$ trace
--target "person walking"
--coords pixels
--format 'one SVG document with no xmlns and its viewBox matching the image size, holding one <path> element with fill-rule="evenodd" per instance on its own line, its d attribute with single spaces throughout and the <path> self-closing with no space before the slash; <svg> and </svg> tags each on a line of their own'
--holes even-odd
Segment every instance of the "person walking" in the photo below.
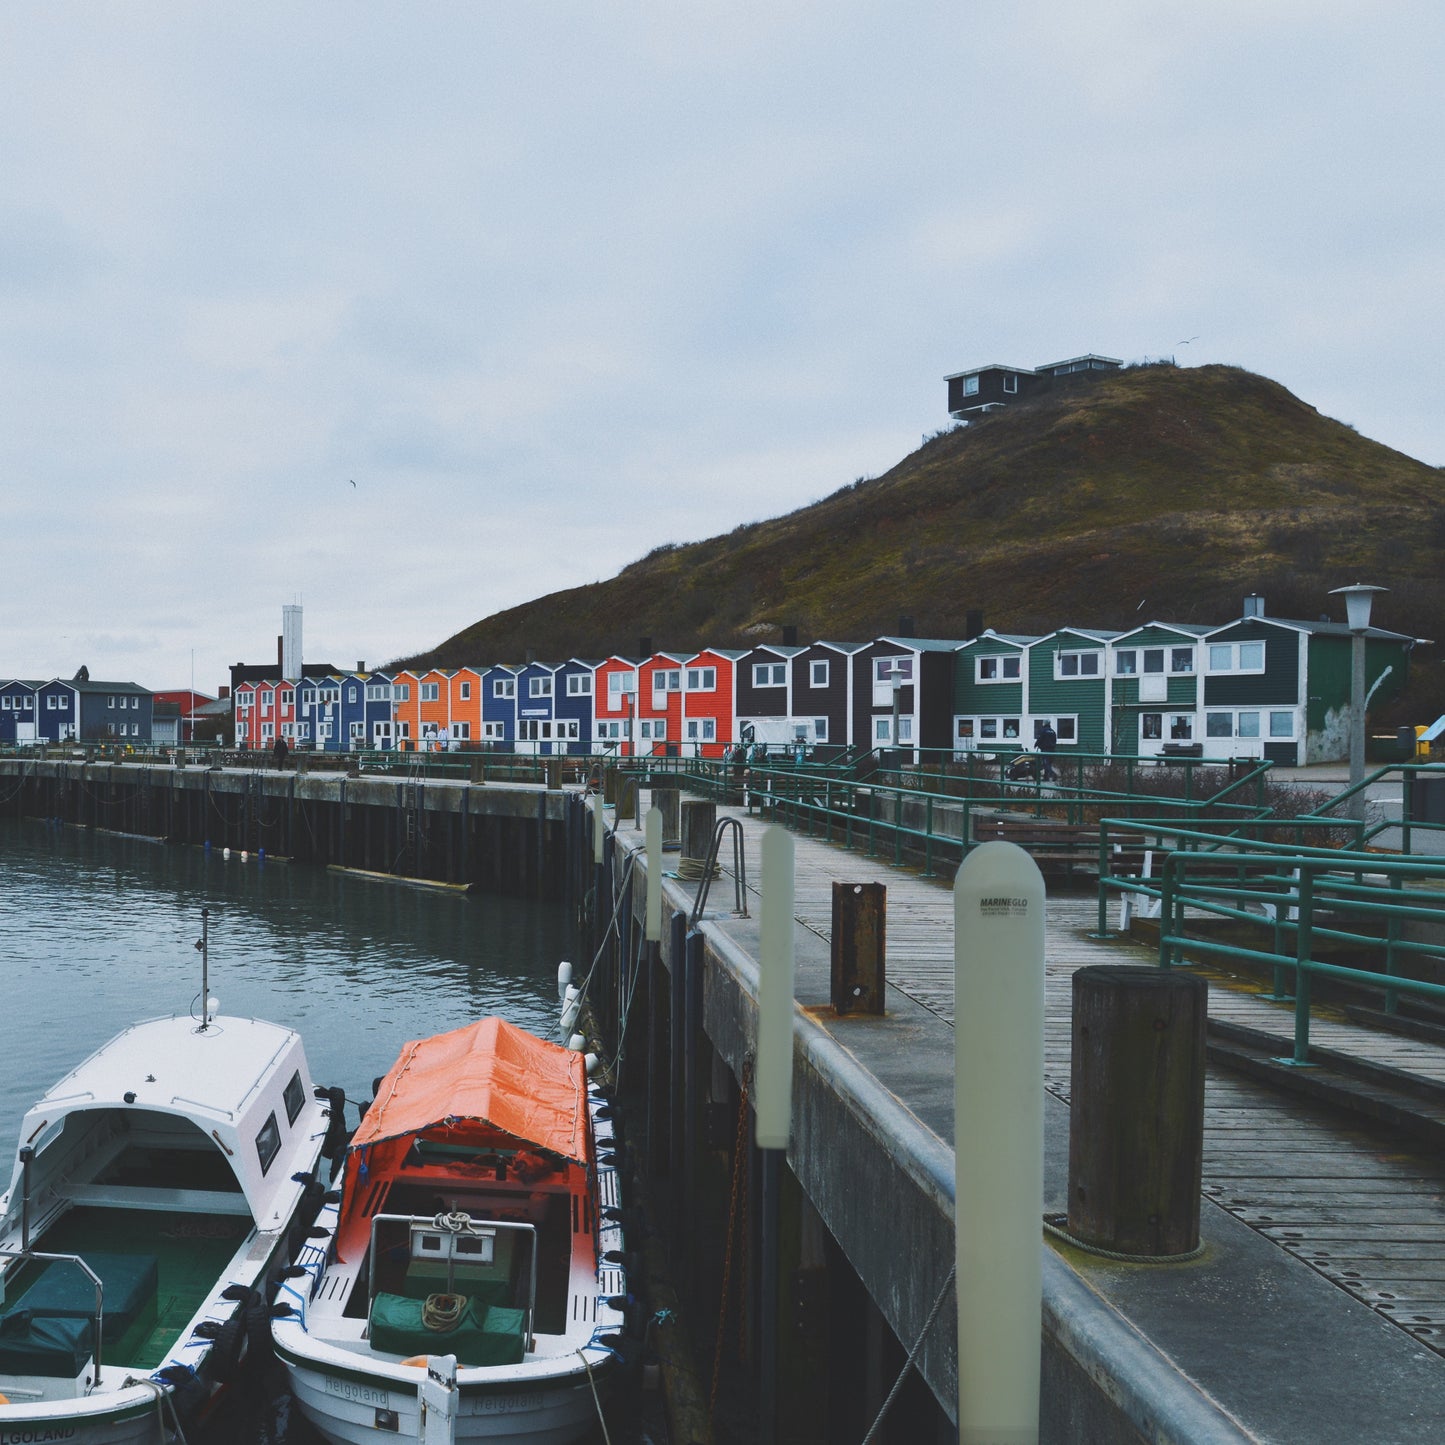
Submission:
<svg viewBox="0 0 1445 1445">
<path fill-rule="evenodd" d="M 289 749 L 285 736 L 278 736 L 274 746 L 274 757 L 276 769 L 280 770 L 286 768 Z"/>
<path fill-rule="evenodd" d="M 1036 733 L 1036 746 L 1042 757 L 1042 781 L 1056 781 L 1056 775 L 1053 764 L 1053 755 L 1058 743 L 1057 734 L 1049 721 L 1045 720 Z"/>
</svg>

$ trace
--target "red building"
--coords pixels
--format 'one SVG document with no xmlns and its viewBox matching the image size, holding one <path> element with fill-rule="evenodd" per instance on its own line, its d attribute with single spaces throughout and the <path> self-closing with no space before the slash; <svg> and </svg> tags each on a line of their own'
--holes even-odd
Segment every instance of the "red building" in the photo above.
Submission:
<svg viewBox="0 0 1445 1445">
<path fill-rule="evenodd" d="M 598 665 L 595 672 L 594 695 L 593 751 L 601 753 L 612 751 L 622 756 L 632 756 L 637 725 L 638 681 L 642 659 L 614 656 Z"/>
<path fill-rule="evenodd" d="M 684 753 L 713 758 L 723 757 L 735 740 L 736 669 L 738 661 L 748 654 L 741 651 L 721 649 L 705 649 L 687 660 L 683 670 L 682 711 L 680 719 L 680 734 Z"/>
</svg>

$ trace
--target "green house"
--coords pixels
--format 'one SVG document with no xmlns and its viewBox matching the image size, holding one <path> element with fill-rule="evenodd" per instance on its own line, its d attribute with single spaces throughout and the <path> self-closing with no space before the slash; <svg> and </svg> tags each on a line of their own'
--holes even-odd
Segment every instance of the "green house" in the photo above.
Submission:
<svg viewBox="0 0 1445 1445">
<path fill-rule="evenodd" d="M 1109 733 L 1111 752 L 1139 756 L 1163 756 L 1202 752 L 1200 706 L 1200 638 L 1213 629 L 1205 625 L 1173 624 L 1154 621 L 1115 637 L 1110 644 Z"/>
<path fill-rule="evenodd" d="M 997 634 L 991 628 L 956 650 L 954 657 L 953 720 L 953 748 L 958 751 L 1016 748 L 1032 744 L 1032 730 L 1026 727 L 1028 710 L 1026 700 L 1027 648 L 1040 639 L 1032 636 Z"/>
<path fill-rule="evenodd" d="M 1344 760 L 1349 752 L 1352 634 L 1343 622 L 1282 620 L 1255 614 L 1210 632 L 1201 640 L 1203 695 L 1202 701 L 1204 757 L 1258 757 L 1289 766 Z M 1366 631 L 1366 692 L 1373 707 L 1398 694 L 1406 683 L 1409 655 L 1418 639 L 1371 627 Z"/>
<path fill-rule="evenodd" d="M 1109 645 L 1118 633 L 1067 627 L 1033 642 L 1027 649 L 1026 678 L 1027 727 L 1024 739 L 1029 746 L 1044 721 L 1052 722 L 1061 752 L 1073 749 L 1102 754 L 1108 750 Z"/>
</svg>

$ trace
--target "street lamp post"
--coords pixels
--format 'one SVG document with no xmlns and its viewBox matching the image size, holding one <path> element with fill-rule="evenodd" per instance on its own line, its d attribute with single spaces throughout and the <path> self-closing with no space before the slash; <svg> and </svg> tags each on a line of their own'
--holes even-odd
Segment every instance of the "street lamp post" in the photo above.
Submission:
<svg viewBox="0 0 1445 1445">
<path fill-rule="evenodd" d="M 1366 640 L 1374 594 L 1389 590 L 1375 585 L 1353 584 L 1332 590 L 1330 595 L 1342 595 L 1345 599 L 1348 627 L 1351 633 L 1351 716 L 1349 766 L 1349 784 L 1353 790 L 1363 782 L 1365 768 Z M 1362 792 L 1354 792 L 1350 800 L 1349 814 L 1356 820 L 1364 819 L 1364 800 Z"/>
</svg>

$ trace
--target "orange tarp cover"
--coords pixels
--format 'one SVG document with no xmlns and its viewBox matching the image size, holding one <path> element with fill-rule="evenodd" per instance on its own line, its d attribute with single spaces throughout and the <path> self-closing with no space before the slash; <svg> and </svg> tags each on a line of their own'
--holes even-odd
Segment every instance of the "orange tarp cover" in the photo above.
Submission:
<svg viewBox="0 0 1445 1445">
<path fill-rule="evenodd" d="M 499 1130 L 521 1143 L 585 1165 L 588 1161 L 585 1062 L 580 1054 L 540 1039 L 494 1016 L 450 1032 L 407 1044 L 380 1086 L 348 1149 L 343 1180 L 343 1217 L 338 1230 L 338 1245 L 345 1251 L 365 1246 L 369 1216 L 380 1203 L 367 1183 L 393 1178 L 401 1167 L 414 1136 L 424 1131 L 432 1138 L 479 1144 Z"/>
<path fill-rule="evenodd" d="M 381 1082 L 376 1098 L 351 1141 L 351 1150 L 417 1133 L 437 1125 L 458 1127 L 475 1120 L 552 1154 L 583 1163 L 587 1162 L 586 1068 L 581 1054 L 539 1039 L 495 1016 L 450 1032 L 406 1044 L 397 1063 Z"/>
</svg>

